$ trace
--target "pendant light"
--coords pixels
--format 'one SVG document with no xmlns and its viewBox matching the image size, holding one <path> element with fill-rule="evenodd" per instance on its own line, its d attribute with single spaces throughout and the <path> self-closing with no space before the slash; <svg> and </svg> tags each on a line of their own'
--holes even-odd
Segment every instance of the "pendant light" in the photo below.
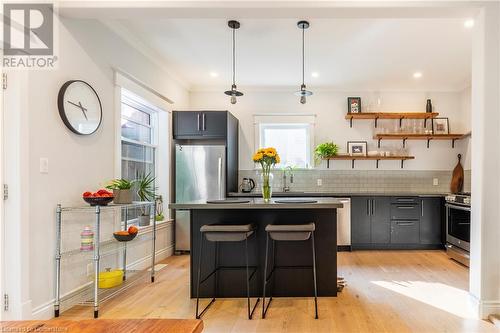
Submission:
<svg viewBox="0 0 500 333">
<path fill-rule="evenodd" d="M 306 90 L 306 86 L 304 82 L 305 72 L 305 52 L 304 48 L 305 33 L 305 29 L 309 28 L 309 22 L 307 21 L 299 21 L 297 24 L 298 28 L 302 30 L 302 83 L 299 91 L 295 92 L 295 96 L 300 96 L 300 103 L 305 104 L 306 102 L 306 96 L 310 96 L 314 94 L 310 91 Z"/>
<path fill-rule="evenodd" d="M 234 20 L 230 20 L 229 22 L 228 20 L 228 25 L 232 30 L 232 76 L 233 80 L 232 83 L 231 90 L 225 91 L 224 93 L 229 96 L 231 96 L 230 100 L 231 104 L 236 104 L 237 100 L 236 99 L 237 96 L 243 96 L 243 93 L 237 90 L 237 87 L 235 83 L 235 30 L 240 28 L 240 24 L 239 22 Z"/>
</svg>

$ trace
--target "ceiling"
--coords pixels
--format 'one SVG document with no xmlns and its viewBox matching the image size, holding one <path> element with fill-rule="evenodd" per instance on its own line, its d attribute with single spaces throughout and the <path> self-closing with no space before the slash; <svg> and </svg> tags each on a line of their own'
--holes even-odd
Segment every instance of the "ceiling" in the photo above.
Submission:
<svg viewBox="0 0 500 333">
<path fill-rule="evenodd" d="M 437 90 L 441 91 L 460 90 L 469 85 L 471 72 L 471 38 L 473 29 L 465 29 L 463 18 L 346 18 L 310 19 L 311 26 L 306 32 L 306 84 L 310 87 L 344 90 Z M 182 19 L 137 19 L 127 18 L 114 20 L 113 26 L 129 39 L 140 41 L 140 47 L 146 49 L 194 90 L 229 87 L 231 82 L 231 31 L 227 26 L 227 20 L 222 18 Z M 241 27 L 237 32 L 237 70 L 236 79 L 239 87 L 273 88 L 299 86 L 301 79 L 301 33 L 296 25 L 297 19 L 248 19 L 240 19 Z M 422 77 L 416 80 L 412 75 L 417 71 L 422 73 Z M 311 77 L 312 72 L 318 72 L 318 77 Z"/>
</svg>

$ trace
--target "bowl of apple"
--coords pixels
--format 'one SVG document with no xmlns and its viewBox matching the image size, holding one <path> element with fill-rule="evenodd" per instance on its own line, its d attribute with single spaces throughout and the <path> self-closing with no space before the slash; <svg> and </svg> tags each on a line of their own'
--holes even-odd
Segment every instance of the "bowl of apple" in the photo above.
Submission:
<svg viewBox="0 0 500 333">
<path fill-rule="evenodd" d="M 112 201 L 113 201 L 114 197 L 113 193 L 103 189 L 102 189 L 95 192 L 84 192 L 82 196 L 84 201 L 90 204 L 90 206 L 105 206 Z"/>
<path fill-rule="evenodd" d="M 127 230 L 123 230 L 114 232 L 113 235 L 116 240 L 120 242 L 125 242 L 133 240 L 137 235 L 138 233 L 138 228 L 134 226 L 130 226 Z"/>
</svg>

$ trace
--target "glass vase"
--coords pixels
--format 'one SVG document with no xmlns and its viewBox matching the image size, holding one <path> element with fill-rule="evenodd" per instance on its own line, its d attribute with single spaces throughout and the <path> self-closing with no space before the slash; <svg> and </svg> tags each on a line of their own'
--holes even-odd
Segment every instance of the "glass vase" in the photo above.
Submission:
<svg viewBox="0 0 500 333">
<path fill-rule="evenodd" d="M 272 193 L 272 188 L 273 174 L 270 172 L 265 172 L 261 173 L 261 187 L 263 200 L 267 203 L 271 201 Z"/>
</svg>

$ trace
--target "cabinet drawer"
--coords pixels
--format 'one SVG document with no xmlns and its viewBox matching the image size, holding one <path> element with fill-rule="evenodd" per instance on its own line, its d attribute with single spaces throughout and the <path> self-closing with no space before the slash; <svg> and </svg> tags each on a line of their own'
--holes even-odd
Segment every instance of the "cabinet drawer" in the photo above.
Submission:
<svg viewBox="0 0 500 333">
<path fill-rule="evenodd" d="M 398 244 L 418 244 L 420 240 L 419 237 L 419 221 L 406 221 L 402 220 L 400 221 L 391 221 L 391 243 Z"/>
<path fill-rule="evenodd" d="M 419 204 L 392 204 L 391 207 L 391 219 L 394 220 L 409 220 L 413 219 L 418 220 L 420 217 L 421 213 Z"/>
<path fill-rule="evenodd" d="M 414 197 L 408 196 L 406 197 L 392 197 L 391 203 L 398 204 L 416 204 L 420 201 L 418 201 L 418 197 Z"/>
</svg>

